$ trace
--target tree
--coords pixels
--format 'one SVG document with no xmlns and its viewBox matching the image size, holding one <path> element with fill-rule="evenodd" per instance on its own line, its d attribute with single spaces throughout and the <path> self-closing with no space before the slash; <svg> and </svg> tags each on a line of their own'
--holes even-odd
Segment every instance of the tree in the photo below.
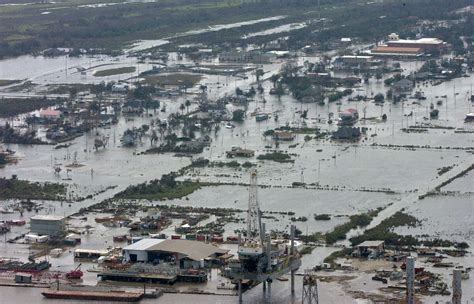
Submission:
<svg viewBox="0 0 474 304">
<path fill-rule="evenodd" d="M 179 111 L 180 109 L 182 116 L 184 113 L 185 108 L 186 108 L 184 104 L 181 104 L 179 107 Z"/>
<path fill-rule="evenodd" d="M 272 80 L 273 86 L 274 87 L 276 87 L 276 84 L 280 77 L 281 76 L 277 74 L 273 74 L 270 78 L 271 82 Z"/>
<path fill-rule="evenodd" d="M 160 181 L 161 185 L 166 186 L 164 187 L 174 188 L 176 185 L 175 177 L 173 173 L 169 173 L 171 174 L 165 174 L 161 177 Z"/>
<path fill-rule="evenodd" d="M 383 103 L 384 101 L 384 95 L 381 93 L 379 93 L 374 96 L 374 101 L 377 103 Z"/>
<path fill-rule="evenodd" d="M 186 100 L 185 102 L 186 110 L 187 108 L 187 113 L 189 113 L 189 106 L 191 105 L 191 101 L 190 100 Z"/>
<path fill-rule="evenodd" d="M 238 97 L 239 96 L 244 94 L 243 90 L 238 87 L 235 89 L 235 92 Z"/>
<path fill-rule="evenodd" d="M 378 82 L 381 78 L 382 80 L 382 72 L 379 70 L 377 70 L 375 74 L 375 77 Z"/>
<path fill-rule="evenodd" d="M 232 112 L 232 120 L 237 122 L 241 122 L 244 121 L 245 113 L 245 111 L 240 109 L 238 109 Z"/>
<path fill-rule="evenodd" d="M 263 69 L 257 69 L 256 72 L 256 79 L 258 83 L 260 81 L 260 77 L 264 75 L 264 73 Z"/>
<path fill-rule="evenodd" d="M 275 132 L 273 129 L 269 129 L 271 130 L 266 130 L 263 134 L 263 135 L 266 139 L 267 136 L 273 136 Z"/>
<path fill-rule="evenodd" d="M 78 92 L 77 88 L 73 87 L 70 87 L 69 90 L 69 96 L 71 100 L 75 98 Z"/>
</svg>

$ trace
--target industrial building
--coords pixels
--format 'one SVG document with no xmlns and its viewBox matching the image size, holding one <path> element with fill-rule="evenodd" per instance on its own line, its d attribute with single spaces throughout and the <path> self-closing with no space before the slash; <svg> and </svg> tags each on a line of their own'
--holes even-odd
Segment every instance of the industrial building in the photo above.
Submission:
<svg viewBox="0 0 474 304">
<path fill-rule="evenodd" d="M 30 218 L 30 229 L 32 233 L 39 235 L 60 236 L 65 233 L 65 227 L 66 221 L 65 217 L 61 216 L 47 215 L 36 215 Z"/>
<path fill-rule="evenodd" d="M 422 48 L 416 47 L 404 47 L 396 46 L 380 45 L 382 46 L 378 46 L 371 50 L 371 54 L 374 55 L 383 56 L 404 57 L 417 57 L 423 55 L 423 53 Z"/>
<path fill-rule="evenodd" d="M 219 248 L 212 245 L 201 242 L 188 240 L 176 240 L 154 239 L 143 239 L 122 249 L 125 262 L 148 262 L 156 264 L 169 263 L 177 263 L 181 269 L 195 268 L 193 269 L 208 267 L 216 259 L 223 255 L 227 254 L 228 250 Z"/>
<path fill-rule="evenodd" d="M 414 40 L 408 39 L 400 39 L 398 35 L 393 33 L 388 36 L 388 40 L 382 45 L 377 46 L 369 52 L 373 55 L 391 56 L 404 57 L 413 57 L 420 56 L 426 54 L 441 54 L 446 47 L 446 43 L 441 40 L 437 38 L 422 38 Z"/>
</svg>

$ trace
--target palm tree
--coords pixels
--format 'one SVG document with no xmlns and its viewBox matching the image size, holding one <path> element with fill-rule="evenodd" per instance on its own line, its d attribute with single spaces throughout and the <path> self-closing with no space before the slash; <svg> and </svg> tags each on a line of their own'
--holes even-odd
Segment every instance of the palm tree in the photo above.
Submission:
<svg viewBox="0 0 474 304">
<path fill-rule="evenodd" d="M 185 108 L 186 108 L 184 104 L 181 104 L 179 107 L 179 109 L 180 109 L 183 116 L 184 112 Z"/>
<path fill-rule="evenodd" d="M 190 100 L 187 99 L 185 102 L 186 110 L 187 108 L 187 113 L 189 113 L 189 107 L 191 104 Z"/>
</svg>

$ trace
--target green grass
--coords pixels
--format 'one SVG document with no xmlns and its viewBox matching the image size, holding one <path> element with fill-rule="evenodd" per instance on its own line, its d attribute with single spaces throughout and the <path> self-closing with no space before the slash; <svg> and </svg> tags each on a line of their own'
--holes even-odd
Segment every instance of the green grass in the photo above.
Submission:
<svg viewBox="0 0 474 304">
<path fill-rule="evenodd" d="M 327 244 L 333 244 L 338 241 L 346 239 L 346 235 L 349 231 L 358 227 L 364 227 L 370 224 L 371 220 L 384 208 L 378 208 L 378 209 L 361 214 L 356 215 L 352 215 L 349 217 L 349 221 L 343 224 L 336 226 L 333 231 L 323 234 Z"/>
<path fill-rule="evenodd" d="M 385 241 L 386 245 L 392 245 L 396 246 L 403 245 L 418 245 L 419 241 L 415 237 L 411 236 L 402 236 L 392 232 L 393 228 L 404 226 L 408 226 L 415 227 L 419 222 L 416 218 L 403 212 L 399 211 L 392 216 L 384 220 L 378 225 L 373 228 L 366 230 L 362 235 L 354 237 L 350 239 L 352 245 L 356 245 L 364 241 L 369 240 L 381 240 Z"/>
<path fill-rule="evenodd" d="M 103 70 L 95 72 L 93 76 L 98 77 L 103 77 L 117 75 L 123 74 L 132 73 L 136 71 L 136 67 L 123 67 L 119 68 L 116 68 Z"/>
<path fill-rule="evenodd" d="M 256 158 L 259 160 L 271 160 L 277 162 L 284 163 L 293 162 L 295 161 L 291 159 L 291 156 L 285 153 L 277 152 L 271 152 L 273 153 L 268 153 L 261 155 L 260 155 Z"/>
<path fill-rule="evenodd" d="M 166 200 L 180 198 L 184 197 L 192 193 L 197 190 L 206 185 L 196 182 L 184 181 L 186 182 L 177 182 L 174 187 L 164 186 L 157 184 L 150 183 L 146 184 L 142 184 L 135 186 L 130 186 L 125 190 L 115 196 L 115 198 L 128 199 L 135 199 L 158 200 Z"/>
<path fill-rule="evenodd" d="M 56 183 L 44 183 L 32 182 L 23 180 L 0 178 L 0 199 L 24 199 L 47 200 L 60 200 L 65 198 L 66 193 L 66 189 L 65 185 Z"/>
</svg>

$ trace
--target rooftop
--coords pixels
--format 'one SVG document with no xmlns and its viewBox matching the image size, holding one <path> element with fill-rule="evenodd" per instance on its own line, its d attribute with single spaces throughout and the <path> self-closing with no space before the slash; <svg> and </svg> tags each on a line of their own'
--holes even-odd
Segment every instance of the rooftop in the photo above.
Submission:
<svg viewBox="0 0 474 304">
<path fill-rule="evenodd" d="M 385 53 L 404 54 L 417 54 L 421 52 L 421 48 L 415 47 L 403 47 L 385 46 L 379 46 L 371 50 L 371 53 Z"/>
<path fill-rule="evenodd" d="M 389 41 L 390 43 L 397 44 L 397 43 L 404 44 L 442 44 L 443 42 L 443 41 L 437 38 L 422 38 L 420 39 L 415 40 L 403 39 L 393 40 Z"/>
<path fill-rule="evenodd" d="M 201 242 L 197 241 L 185 240 L 174 240 L 152 239 L 144 239 L 124 248 L 124 250 L 133 250 L 156 251 L 174 252 L 179 253 L 188 257 L 189 259 L 197 261 L 207 258 L 212 255 L 217 254 L 226 254 L 229 250 L 219 248 L 215 246 Z"/>
<path fill-rule="evenodd" d="M 166 240 L 163 239 L 147 238 L 146 238 L 131 244 L 123 249 L 124 250 L 148 250 L 149 248 L 162 242 Z"/>
<path fill-rule="evenodd" d="M 36 215 L 32 217 L 31 216 L 30 220 L 43 220 L 56 221 L 60 221 L 65 219 L 65 217 L 64 216 L 52 215 Z"/>
<path fill-rule="evenodd" d="M 355 247 L 377 247 L 384 244 L 384 241 L 379 240 L 376 240 L 372 241 L 365 241 Z"/>
</svg>

